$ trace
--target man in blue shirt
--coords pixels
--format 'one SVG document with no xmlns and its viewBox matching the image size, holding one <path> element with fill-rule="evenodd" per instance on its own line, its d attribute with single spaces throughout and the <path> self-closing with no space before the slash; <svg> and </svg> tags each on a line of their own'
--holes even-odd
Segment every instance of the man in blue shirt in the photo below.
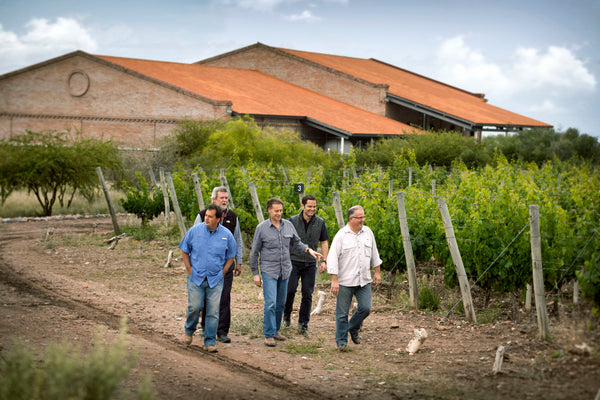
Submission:
<svg viewBox="0 0 600 400">
<path fill-rule="evenodd" d="M 206 323 L 204 333 L 204 349 L 210 352 L 216 352 L 216 337 L 219 318 L 219 308 L 221 295 L 223 287 L 223 278 L 232 267 L 237 253 L 237 247 L 236 242 L 231 232 L 219 223 L 222 213 L 218 206 L 212 204 L 207 207 L 204 222 L 189 229 L 179 245 L 184 263 L 188 273 L 187 283 L 188 297 L 188 306 L 185 330 L 184 342 L 189 345 L 192 343 L 193 335 L 197 327 L 202 308 L 206 307 Z"/>
</svg>

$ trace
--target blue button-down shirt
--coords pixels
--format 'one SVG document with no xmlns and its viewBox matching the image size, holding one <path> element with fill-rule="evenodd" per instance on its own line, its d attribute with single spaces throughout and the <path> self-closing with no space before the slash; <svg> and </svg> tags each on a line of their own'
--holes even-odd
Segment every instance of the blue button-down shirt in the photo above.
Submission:
<svg viewBox="0 0 600 400">
<path fill-rule="evenodd" d="M 226 261 L 231 258 L 236 256 L 237 252 L 237 247 L 236 242 L 231 232 L 226 228 L 219 224 L 212 233 L 204 223 L 190 227 L 178 247 L 184 252 L 189 255 L 191 267 L 191 279 L 196 285 L 200 285 L 206 278 L 211 288 L 218 284 L 223 277 L 222 272 Z"/>
<path fill-rule="evenodd" d="M 306 250 L 308 246 L 302 242 L 297 233 L 295 228 L 289 220 L 282 219 L 279 230 L 273 224 L 269 218 L 258 225 L 255 230 L 250 258 L 250 266 L 254 275 L 259 274 L 259 262 L 261 271 L 271 278 L 276 279 L 281 275 L 282 279 L 288 279 L 291 273 L 292 267 L 290 256 L 290 247 L 302 252 Z"/>
</svg>

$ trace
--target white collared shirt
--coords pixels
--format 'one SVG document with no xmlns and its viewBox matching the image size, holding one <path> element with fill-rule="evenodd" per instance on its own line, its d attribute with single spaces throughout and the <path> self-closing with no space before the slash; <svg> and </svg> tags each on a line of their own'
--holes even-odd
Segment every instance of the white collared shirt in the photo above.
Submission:
<svg viewBox="0 0 600 400">
<path fill-rule="evenodd" d="M 358 286 L 364 286 L 372 282 L 370 269 L 380 266 L 382 262 L 380 258 L 373 233 L 371 229 L 364 225 L 358 233 L 353 232 L 348 225 L 338 231 L 333 240 L 327 258 L 327 273 L 338 276 L 338 283 L 343 286 L 353 287 Z"/>
</svg>

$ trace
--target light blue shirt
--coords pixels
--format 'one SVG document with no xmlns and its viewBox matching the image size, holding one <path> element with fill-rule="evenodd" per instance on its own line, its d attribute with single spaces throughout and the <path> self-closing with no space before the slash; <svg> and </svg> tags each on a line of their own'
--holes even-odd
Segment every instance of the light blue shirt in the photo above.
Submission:
<svg viewBox="0 0 600 400">
<path fill-rule="evenodd" d="M 200 285 L 206 278 L 211 288 L 218 284 L 223 277 L 222 272 L 226 261 L 231 258 L 236 256 L 237 252 L 237 244 L 231 232 L 226 228 L 219 224 L 213 232 L 209 230 L 205 223 L 193 226 L 189 229 L 180 243 L 179 248 L 184 252 L 189 255 L 191 267 L 191 279 L 196 285 Z"/>
</svg>

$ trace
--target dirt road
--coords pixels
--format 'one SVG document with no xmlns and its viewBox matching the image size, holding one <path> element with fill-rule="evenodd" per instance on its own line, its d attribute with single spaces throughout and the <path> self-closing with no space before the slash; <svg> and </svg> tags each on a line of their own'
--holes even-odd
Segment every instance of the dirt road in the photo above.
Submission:
<svg viewBox="0 0 600 400">
<path fill-rule="evenodd" d="M 190 348 L 179 342 L 186 308 L 185 274 L 181 260 L 175 260 L 173 268 L 164 268 L 167 251 L 176 249 L 172 243 L 138 241 L 128 238 L 110 250 L 104 240 L 112 235 L 110 218 L 40 220 L 28 222 L 0 223 L 0 346 L 6 349 L 16 337 L 42 350 L 50 341 L 66 338 L 85 347 L 101 325 L 106 327 L 108 335 L 117 335 L 121 317 L 128 317 L 132 341 L 141 357 L 135 374 L 151 373 L 160 399 L 225 398 L 238 399 L 343 398 L 398 399 L 452 399 L 473 398 L 494 399 L 537 398 L 560 399 L 593 399 L 600 387 L 597 322 L 583 309 L 564 307 L 551 320 L 552 343 L 538 341 L 534 317 L 513 312 L 519 308 L 507 304 L 506 311 L 491 323 L 475 325 L 467 323 L 457 314 L 447 318 L 431 313 L 406 311 L 403 306 L 379 292 L 375 293 L 373 312 L 366 321 L 362 332 L 363 342 L 346 353 L 338 353 L 333 339 L 335 300 L 329 293 L 323 312 L 311 319 L 309 336 L 299 335 L 292 327 L 283 331 L 289 339 L 273 349 L 265 347 L 260 336 L 242 331 L 243 323 L 263 313 L 259 290 L 253 286 L 248 266 L 235 281 L 232 296 L 232 344 L 218 344 L 219 352 L 213 356 L 201 350 L 199 337 Z M 404 350 L 415 329 L 425 328 L 429 335 L 418 354 L 410 355 Z M 507 347 L 502 373 L 496 375 L 491 372 L 498 345 Z M 594 349 L 591 355 L 576 354 L 576 346 L 585 342 Z M 328 290 L 328 282 L 318 282 L 317 290 Z"/>
</svg>

